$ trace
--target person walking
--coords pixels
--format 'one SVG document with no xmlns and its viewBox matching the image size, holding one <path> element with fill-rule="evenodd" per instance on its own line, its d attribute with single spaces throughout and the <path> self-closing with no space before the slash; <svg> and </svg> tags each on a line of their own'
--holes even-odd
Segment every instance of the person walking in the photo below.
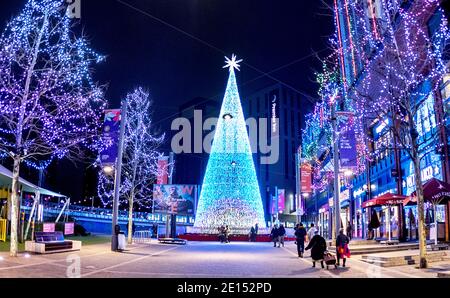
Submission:
<svg viewBox="0 0 450 298">
<path fill-rule="evenodd" d="M 299 223 L 301 224 L 297 224 L 295 231 L 296 241 L 298 256 L 302 258 L 303 256 L 305 245 L 304 247 L 305 240 L 307 233 L 306 229 L 304 228 L 303 223 Z"/>
<path fill-rule="evenodd" d="M 340 229 L 338 237 L 336 239 L 336 250 L 337 264 L 339 267 L 340 263 L 340 259 L 343 259 L 343 267 L 347 266 L 346 265 L 346 258 L 350 257 L 350 251 L 348 247 L 350 240 L 348 236 L 344 234 L 344 230 Z"/>
<path fill-rule="evenodd" d="M 274 244 L 274 247 L 276 247 L 276 243 L 278 242 L 278 235 L 279 237 L 278 230 L 278 226 L 275 224 L 272 229 L 271 232 L 271 237 Z"/>
<path fill-rule="evenodd" d="M 280 247 L 282 245 L 284 248 L 284 240 L 286 233 L 286 231 L 283 224 L 281 224 L 279 228 L 278 235 L 278 247 Z"/>
<path fill-rule="evenodd" d="M 249 241 L 251 242 L 255 242 L 256 240 L 256 232 L 254 227 L 252 225 L 249 235 Z"/>
<path fill-rule="evenodd" d="M 255 235 L 259 234 L 258 233 L 258 231 L 259 227 L 257 222 L 255 225 Z"/>
<path fill-rule="evenodd" d="M 309 243 L 311 241 L 315 234 L 315 233 L 317 230 L 314 225 L 314 223 L 311 223 L 310 228 L 307 233 Z"/>
<path fill-rule="evenodd" d="M 230 231 L 228 225 L 226 225 L 225 228 L 224 232 L 225 240 L 226 243 L 230 243 L 229 236 Z"/>
<path fill-rule="evenodd" d="M 346 233 L 350 240 L 352 239 L 352 236 L 353 228 L 350 222 L 348 222 L 346 230 L 347 233 Z"/>
<path fill-rule="evenodd" d="M 326 250 L 326 242 L 324 238 L 318 234 L 318 232 L 316 229 L 315 234 L 309 242 L 307 247 L 304 249 L 307 250 L 311 249 L 311 256 L 313 264 L 314 265 L 311 267 L 315 267 L 315 263 L 319 261 L 320 261 L 322 269 L 323 267 L 324 269 L 323 257 L 324 259 L 324 254 Z"/>
</svg>

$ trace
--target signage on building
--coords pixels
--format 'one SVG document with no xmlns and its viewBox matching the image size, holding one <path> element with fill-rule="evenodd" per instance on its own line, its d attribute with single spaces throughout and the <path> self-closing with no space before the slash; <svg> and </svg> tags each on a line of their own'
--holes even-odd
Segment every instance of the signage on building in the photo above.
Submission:
<svg viewBox="0 0 450 298">
<path fill-rule="evenodd" d="M 167 184 L 168 182 L 168 163 L 169 157 L 167 156 L 163 156 L 158 159 L 158 163 L 157 180 L 157 184 Z"/>
<path fill-rule="evenodd" d="M 197 194 L 197 186 L 195 185 L 164 184 L 164 185 L 155 184 L 153 187 L 153 212 L 160 213 L 165 213 L 185 215 L 194 215 L 194 207 L 196 202 Z"/>
<path fill-rule="evenodd" d="M 301 193 L 308 193 L 312 192 L 312 168 L 310 164 L 306 162 L 302 163 L 301 162 L 300 177 Z"/>
<path fill-rule="evenodd" d="M 110 110 L 105 110 L 105 115 L 103 129 L 103 137 L 105 144 L 105 149 L 101 151 L 100 155 L 100 159 L 101 163 L 106 164 L 111 164 L 115 163 L 118 155 L 118 149 L 120 133 L 121 111 L 120 109 L 112 109 Z"/>
<path fill-rule="evenodd" d="M 43 232 L 55 232 L 55 223 L 43 223 Z"/>
<path fill-rule="evenodd" d="M 64 225 L 64 235 L 72 235 L 74 234 L 74 230 L 75 224 L 74 222 L 66 222 Z"/>
</svg>

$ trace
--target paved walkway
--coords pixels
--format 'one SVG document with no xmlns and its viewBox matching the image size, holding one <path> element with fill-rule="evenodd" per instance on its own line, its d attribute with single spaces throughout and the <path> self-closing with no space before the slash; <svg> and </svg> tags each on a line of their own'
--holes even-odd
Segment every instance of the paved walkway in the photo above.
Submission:
<svg viewBox="0 0 450 298">
<path fill-rule="evenodd" d="M 150 244 L 135 244 L 129 247 L 127 251 L 120 253 L 111 252 L 109 244 L 92 245 L 83 247 L 81 251 L 43 255 L 35 255 L 21 254 L 16 258 L 10 258 L 7 253 L 0 253 L 0 278 L 5 277 L 112 277 L 116 278 L 127 277 L 256 277 L 264 278 L 269 277 L 321 277 L 325 278 L 344 277 L 404 277 L 408 278 L 427 277 L 436 277 L 438 272 L 450 267 L 450 262 L 432 263 L 434 269 L 420 270 L 412 266 L 403 266 L 391 268 L 383 268 L 365 263 L 357 256 L 350 258 L 347 263 L 348 267 L 326 270 L 319 268 L 312 268 L 308 252 L 303 259 L 297 257 L 296 246 L 291 242 L 287 243 L 285 248 L 274 248 L 271 243 L 260 243 L 238 242 L 223 244 L 212 242 L 190 242 L 184 246 L 160 244 L 154 242 Z"/>
</svg>

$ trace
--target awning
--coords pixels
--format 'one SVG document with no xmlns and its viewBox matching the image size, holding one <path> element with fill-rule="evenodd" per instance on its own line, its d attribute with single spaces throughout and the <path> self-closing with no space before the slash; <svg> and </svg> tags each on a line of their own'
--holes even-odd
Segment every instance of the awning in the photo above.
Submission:
<svg viewBox="0 0 450 298">
<path fill-rule="evenodd" d="M 424 199 L 428 201 L 438 202 L 442 202 L 443 199 L 450 199 L 450 184 L 447 183 L 435 178 L 432 178 L 426 182 L 423 186 Z M 416 204 L 417 202 L 416 191 L 414 191 L 404 202 L 403 204 L 406 205 Z"/>
<path fill-rule="evenodd" d="M 24 192 L 36 193 L 39 189 L 41 195 L 45 195 L 55 197 L 67 197 L 63 195 L 40 187 L 22 178 L 19 178 L 19 182 L 21 185 Z M 6 168 L 4 166 L 0 165 L 0 187 L 10 187 L 12 182 L 12 172 Z"/>
<path fill-rule="evenodd" d="M 407 196 L 400 195 L 388 193 L 382 195 L 362 203 L 362 208 L 373 207 L 373 206 L 394 205 L 399 205 L 404 203 L 405 199 L 407 199 Z"/>
</svg>

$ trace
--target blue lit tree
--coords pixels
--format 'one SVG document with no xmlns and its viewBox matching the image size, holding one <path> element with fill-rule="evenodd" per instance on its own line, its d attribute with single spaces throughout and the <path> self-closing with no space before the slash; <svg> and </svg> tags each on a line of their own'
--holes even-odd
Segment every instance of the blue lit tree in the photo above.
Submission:
<svg viewBox="0 0 450 298">
<path fill-rule="evenodd" d="M 243 60 L 236 61 L 235 54 L 231 60 L 227 58 L 227 63 L 223 68 L 229 68 L 229 77 L 216 129 L 199 199 L 194 227 L 202 232 L 209 233 L 215 233 L 220 225 L 227 225 L 234 233 L 247 232 L 254 223 L 265 226 L 264 212 L 253 160 L 243 112 L 238 91 L 234 69 L 239 69 L 238 63 Z"/>
<path fill-rule="evenodd" d="M 20 14 L 9 22 L 0 37 L 0 151 L 13 159 L 12 197 L 8 205 L 11 209 L 11 235 L 10 256 L 17 256 L 17 234 L 19 207 L 19 176 L 21 162 L 31 165 L 38 163 L 47 165 L 53 157 L 60 158 L 66 157 L 79 158 L 86 147 L 97 148 L 102 112 L 105 105 L 102 88 L 96 85 L 92 80 L 91 71 L 92 66 L 101 61 L 103 57 L 94 52 L 83 37 L 77 37 L 71 29 L 72 21 L 66 14 L 67 5 L 65 0 L 29 0 Z"/>
</svg>

